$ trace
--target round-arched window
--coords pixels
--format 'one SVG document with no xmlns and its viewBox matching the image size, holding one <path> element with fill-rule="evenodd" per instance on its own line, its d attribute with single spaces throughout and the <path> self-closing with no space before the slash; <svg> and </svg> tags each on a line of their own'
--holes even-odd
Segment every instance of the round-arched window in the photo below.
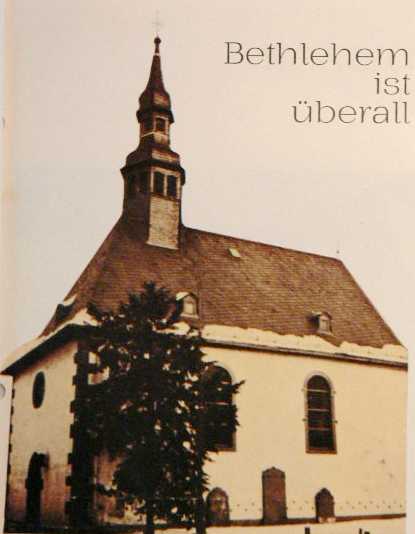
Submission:
<svg viewBox="0 0 415 534">
<path fill-rule="evenodd" d="M 307 409 L 307 430 L 308 452 L 336 452 L 335 435 L 333 415 L 333 407 L 331 386 L 325 378 L 319 375 L 314 375 L 308 380 L 306 389 Z"/>
<path fill-rule="evenodd" d="M 45 376 L 43 372 L 38 372 L 35 377 L 33 385 L 32 396 L 32 400 L 34 408 L 39 408 L 42 404 L 44 399 L 45 393 Z"/>
<path fill-rule="evenodd" d="M 228 371 L 221 367 L 216 365 L 210 365 L 205 371 L 202 376 L 202 388 L 204 400 L 206 404 L 207 413 L 206 424 L 204 430 L 205 438 L 208 450 L 225 450 L 234 448 L 234 426 L 231 422 L 234 408 L 232 391 L 228 387 L 232 385 L 232 379 Z"/>
</svg>

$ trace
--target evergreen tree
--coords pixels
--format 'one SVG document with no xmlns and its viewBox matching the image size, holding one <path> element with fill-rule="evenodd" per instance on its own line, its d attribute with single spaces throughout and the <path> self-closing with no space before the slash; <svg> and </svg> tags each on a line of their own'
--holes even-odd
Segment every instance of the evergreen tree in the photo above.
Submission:
<svg viewBox="0 0 415 534">
<path fill-rule="evenodd" d="M 165 288 L 158 288 L 152 283 L 147 283 L 140 294 L 130 295 L 128 303 L 121 304 L 117 312 L 102 311 L 93 306 L 88 308 L 96 323 L 87 339 L 87 350 L 97 356 L 95 384 L 89 386 L 85 401 L 89 437 L 96 453 L 106 449 L 113 458 L 119 459 L 114 475 L 112 487 L 107 492 L 132 507 L 135 512 L 146 516 L 146 534 L 153 534 L 158 519 L 172 524 L 196 525 L 197 532 L 205 532 L 203 494 L 207 489 L 208 479 L 203 467 L 211 451 L 216 447 L 208 440 L 209 428 L 218 424 L 223 425 L 225 419 L 228 430 L 234 431 L 237 425 L 236 408 L 230 404 L 226 414 L 222 411 L 222 420 L 217 422 L 217 410 L 208 400 L 210 396 L 203 378 L 212 364 L 205 362 L 201 348 L 202 340 L 195 329 L 184 336 L 173 331 L 180 314 L 176 301 Z M 240 384 L 212 384 L 208 387 L 217 387 L 228 397 L 238 392 Z"/>
</svg>

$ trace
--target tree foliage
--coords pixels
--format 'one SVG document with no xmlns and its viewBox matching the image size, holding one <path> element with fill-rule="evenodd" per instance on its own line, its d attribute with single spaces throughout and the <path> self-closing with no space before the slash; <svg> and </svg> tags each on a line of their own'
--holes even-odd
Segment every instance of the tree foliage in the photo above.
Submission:
<svg viewBox="0 0 415 534">
<path fill-rule="evenodd" d="M 230 403 L 227 410 L 222 407 L 219 421 L 217 408 L 211 401 L 211 387 L 217 388 L 227 398 L 237 393 L 240 384 L 223 383 L 211 381 L 207 391 L 206 373 L 213 363 L 206 362 L 201 348 L 202 340 L 195 329 L 184 335 L 174 331 L 180 313 L 176 301 L 167 290 L 148 282 L 141 293 L 130 295 L 128 302 L 121 305 L 116 312 L 100 310 L 93 306 L 88 308 L 96 323 L 88 336 L 87 350 L 97 357 L 94 383 L 89 388 L 85 406 L 88 414 L 88 434 L 97 454 L 105 448 L 113 458 L 118 459 L 111 488 L 106 490 L 132 507 L 136 513 L 146 515 L 148 532 L 154 532 L 154 523 L 157 519 L 172 524 L 184 523 L 190 525 L 200 522 L 200 510 L 202 494 L 207 489 L 208 479 L 203 467 L 215 445 L 208 437 L 213 426 L 227 425 L 228 431 L 234 432 L 237 425 L 236 408 Z"/>
</svg>

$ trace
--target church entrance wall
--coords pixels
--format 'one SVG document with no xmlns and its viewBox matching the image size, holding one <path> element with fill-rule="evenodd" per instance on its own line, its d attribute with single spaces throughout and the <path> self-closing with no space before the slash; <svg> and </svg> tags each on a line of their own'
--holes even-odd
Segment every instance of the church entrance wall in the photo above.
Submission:
<svg viewBox="0 0 415 534">
<path fill-rule="evenodd" d="M 66 484 L 70 481 L 71 469 L 69 461 L 73 443 L 70 433 L 73 416 L 70 405 L 74 398 L 74 387 L 72 383 L 76 368 L 74 358 L 77 346 L 76 342 L 70 342 L 52 351 L 43 359 L 24 369 L 14 377 L 14 390 L 10 457 L 9 455 L 10 470 L 8 480 L 8 490 L 6 510 L 6 522 L 25 526 L 25 522 L 36 523 L 40 519 L 42 526 L 61 526 L 67 523 L 65 505 L 70 495 L 70 487 Z"/>
</svg>

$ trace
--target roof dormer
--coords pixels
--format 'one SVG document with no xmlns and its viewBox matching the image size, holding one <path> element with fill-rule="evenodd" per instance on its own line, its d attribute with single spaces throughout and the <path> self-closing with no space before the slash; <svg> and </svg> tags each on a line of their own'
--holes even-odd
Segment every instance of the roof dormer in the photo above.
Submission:
<svg viewBox="0 0 415 534">
<path fill-rule="evenodd" d="M 312 312 L 312 318 L 315 323 L 317 327 L 317 334 L 326 335 L 333 335 L 332 328 L 332 317 L 330 313 L 324 311 L 322 312 Z"/>
<path fill-rule="evenodd" d="M 181 317 L 186 318 L 198 318 L 199 314 L 198 303 L 198 299 L 194 294 L 187 292 L 180 292 L 176 295 L 176 299 L 180 308 Z"/>
</svg>

